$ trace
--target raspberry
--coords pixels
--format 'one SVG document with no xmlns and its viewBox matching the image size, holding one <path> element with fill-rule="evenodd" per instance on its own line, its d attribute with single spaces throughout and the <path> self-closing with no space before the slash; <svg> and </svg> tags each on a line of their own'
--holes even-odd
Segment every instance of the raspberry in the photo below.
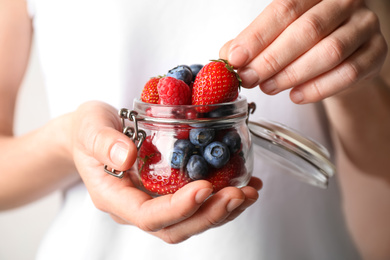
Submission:
<svg viewBox="0 0 390 260">
<path fill-rule="evenodd" d="M 191 102 L 191 91 L 189 86 L 181 80 L 176 79 L 172 77 L 166 77 L 159 80 L 157 87 L 158 92 L 159 96 L 159 100 L 158 103 L 164 105 L 189 105 Z"/>
</svg>

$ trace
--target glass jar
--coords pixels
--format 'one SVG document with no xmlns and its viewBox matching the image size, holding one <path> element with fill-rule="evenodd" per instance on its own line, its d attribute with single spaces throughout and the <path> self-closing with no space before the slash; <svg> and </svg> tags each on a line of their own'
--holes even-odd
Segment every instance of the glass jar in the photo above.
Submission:
<svg viewBox="0 0 390 260">
<path fill-rule="evenodd" d="M 135 171 L 128 172 L 137 176 L 131 176 L 136 186 L 153 196 L 158 196 L 173 193 L 185 185 L 193 181 L 200 180 L 210 181 L 213 185 L 214 192 L 228 186 L 242 187 L 248 184 L 253 172 L 253 153 L 251 137 L 247 126 L 248 112 L 248 104 L 245 97 L 239 97 L 236 101 L 217 105 L 197 106 L 192 105 L 178 106 L 151 104 L 135 99 L 133 105 L 133 110 L 123 109 L 119 112 L 122 119 L 128 119 L 133 122 L 133 126 L 127 126 L 123 120 L 124 133 L 136 142 L 138 149 L 138 154 Z M 110 174 L 119 176 L 115 171 L 109 171 Z"/>
<path fill-rule="evenodd" d="M 133 110 L 123 109 L 119 111 L 123 126 L 123 132 L 136 143 L 138 150 L 138 156 L 134 171 L 128 171 L 133 182 L 138 188 L 153 196 L 159 196 L 173 193 L 188 183 L 198 180 L 206 180 L 213 183 L 214 193 L 227 186 L 242 187 L 247 185 L 252 175 L 254 162 L 253 153 L 253 143 L 261 147 L 262 155 L 266 163 L 273 162 L 284 167 L 287 172 L 312 185 L 323 188 L 327 187 L 329 178 L 334 174 L 335 168 L 330 159 L 329 153 L 322 145 L 311 139 L 284 125 L 264 119 L 253 122 L 249 121 L 249 114 L 254 112 L 256 105 L 252 103 L 248 104 L 245 97 L 239 96 L 236 101 L 222 104 L 199 106 L 190 105 L 180 106 L 149 104 L 136 99 L 133 104 Z M 113 176 L 121 178 L 126 172 L 119 172 L 114 169 L 110 170 L 105 165 L 105 171 Z M 128 124 L 131 120 L 132 126 Z"/>
</svg>

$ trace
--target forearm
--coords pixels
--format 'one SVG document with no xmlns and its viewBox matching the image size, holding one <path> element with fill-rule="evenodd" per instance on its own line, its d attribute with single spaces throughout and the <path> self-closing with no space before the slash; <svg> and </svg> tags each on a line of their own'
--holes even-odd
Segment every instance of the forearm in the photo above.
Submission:
<svg viewBox="0 0 390 260">
<path fill-rule="evenodd" d="M 78 178 L 71 155 L 70 148 L 66 143 L 71 143 L 71 140 L 65 140 L 70 136 L 71 116 L 70 114 L 51 121 L 41 128 L 20 137 L 2 136 L 0 139 L 0 146 L 2 149 L 0 156 L 0 163 L 1 167 L 0 176 L 0 209 L 5 209 L 18 206 L 32 201 L 49 193 L 56 189 L 66 186 Z"/>
<path fill-rule="evenodd" d="M 344 210 L 347 223 L 354 239 L 363 256 L 369 259 L 387 259 L 390 255 L 390 250 L 388 246 L 390 242 L 390 176 L 389 172 L 390 166 L 389 156 L 390 152 L 390 90 L 383 81 L 378 80 L 367 86 L 361 86 L 358 90 L 343 97 L 331 98 L 324 101 L 334 134 L 335 144 L 337 153 L 338 175 L 342 193 Z"/>
<path fill-rule="evenodd" d="M 390 259 L 390 221 L 390 157 L 390 69 L 390 60 L 387 56 L 380 76 L 373 80 L 368 80 L 353 87 L 347 92 L 327 99 L 324 102 L 333 132 L 337 157 L 338 174 L 343 200 L 343 207 L 347 223 L 352 236 L 362 255 L 366 259 Z M 382 32 L 388 43 L 390 39 L 390 20 L 388 16 L 390 9 L 390 2 L 382 0 L 370 0 L 366 3 L 379 17 Z"/>
</svg>

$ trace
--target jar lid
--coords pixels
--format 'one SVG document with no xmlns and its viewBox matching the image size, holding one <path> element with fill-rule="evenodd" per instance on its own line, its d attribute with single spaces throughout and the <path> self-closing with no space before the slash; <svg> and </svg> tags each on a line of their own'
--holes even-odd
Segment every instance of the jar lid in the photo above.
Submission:
<svg viewBox="0 0 390 260">
<path fill-rule="evenodd" d="M 252 136 L 253 142 L 261 147 L 262 154 L 285 168 L 289 172 L 305 182 L 321 188 L 327 188 L 329 178 L 333 176 L 335 172 L 335 166 L 330 160 L 330 156 L 327 149 L 317 142 L 303 136 L 296 131 L 282 124 L 263 119 L 254 121 L 249 121 L 248 126 Z"/>
</svg>

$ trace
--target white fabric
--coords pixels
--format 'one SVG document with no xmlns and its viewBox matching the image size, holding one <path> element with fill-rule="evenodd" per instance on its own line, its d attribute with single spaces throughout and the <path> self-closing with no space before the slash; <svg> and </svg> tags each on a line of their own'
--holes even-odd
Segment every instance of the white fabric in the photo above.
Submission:
<svg viewBox="0 0 390 260">
<path fill-rule="evenodd" d="M 233 38 L 257 16 L 269 1 L 203 0 L 194 1 L 174 0 L 167 1 L 95 0 L 29 0 L 29 11 L 33 20 L 36 39 L 47 87 L 51 115 L 54 117 L 73 110 L 84 101 L 96 99 L 107 102 L 118 108 L 125 107 L 131 108 L 133 98 L 138 97 L 144 84 L 149 77 L 166 73 L 168 69 L 180 64 L 207 63 L 209 59 L 217 58 L 219 50 L 224 43 Z M 66 191 L 63 207 L 44 240 L 36 259 L 154 259 L 246 259 L 250 260 L 311 259 L 359 259 L 347 233 L 340 208 L 340 197 L 335 177 L 331 182 L 328 190 L 319 189 L 300 182 L 284 173 L 281 168 L 263 161 L 257 154 L 254 174 L 262 178 L 264 185 L 259 201 L 236 220 L 220 228 L 213 229 L 177 245 L 168 245 L 135 227 L 118 225 L 105 213 L 98 211 L 93 205 L 82 183 Z M 330 149 L 324 114 L 318 105 L 297 106 L 290 102 L 286 92 L 273 97 L 264 95 L 257 89 L 241 91 L 249 100 L 257 103 L 258 109 L 251 118 L 264 117 L 283 123 L 320 142 Z"/>
</svg>

